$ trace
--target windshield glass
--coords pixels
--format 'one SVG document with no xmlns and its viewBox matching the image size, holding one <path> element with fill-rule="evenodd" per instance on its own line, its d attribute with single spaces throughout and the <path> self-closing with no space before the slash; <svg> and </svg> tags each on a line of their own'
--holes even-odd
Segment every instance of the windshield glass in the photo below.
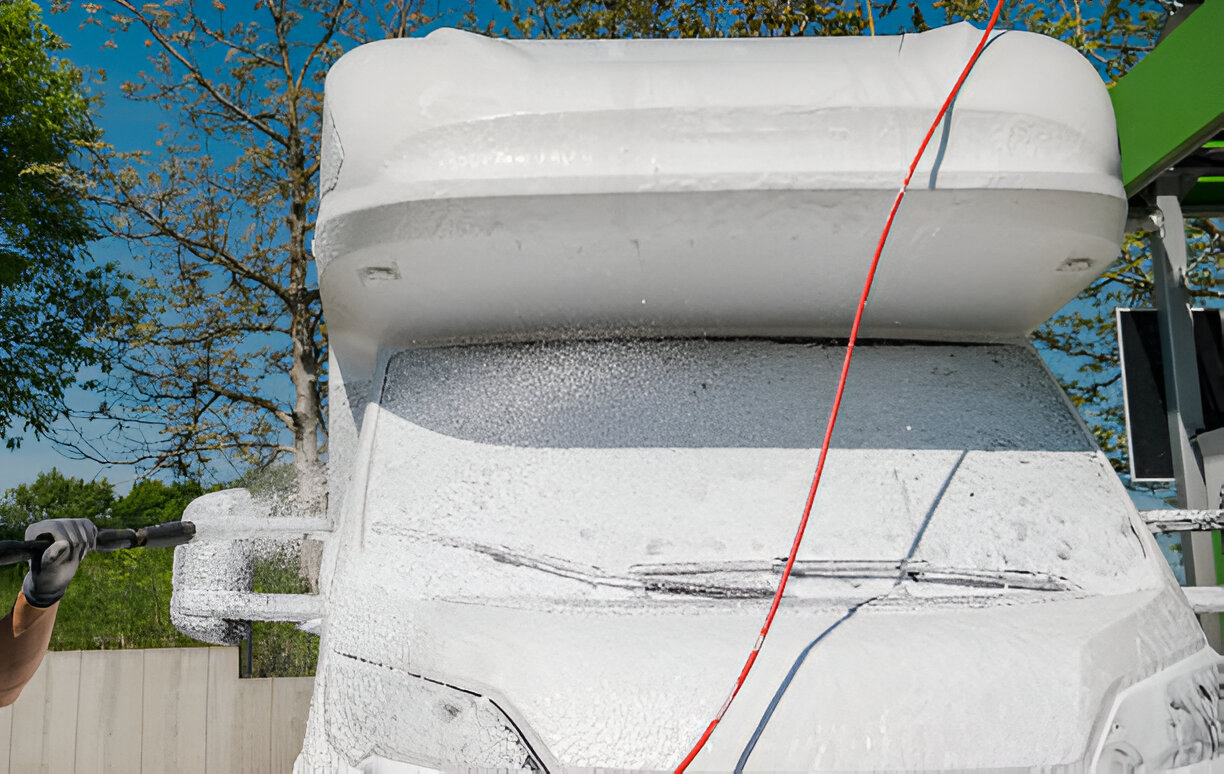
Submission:
<svg viewBox="0 0 1224 774">
<path fill-rule="evenodd" d="M 638 594 L 644 586 L 680 588 L 668 567 L 697 566 L 726 578 L 771 575 L 788 550 L 806 497 L 844 351 L 839 344 L 751 340 L 629 340 L 442 348 L 396 352 L 387 362 L 366 489 L 365 517 L 372 530 L 446 549 L 436 561 L 466 562 L 473 577 L 488 563 L 522 569 L 523 593 L 547 596 Z M 796 576 L 846 575 L 847 562 L 891 572 L 915 583 L 1120 593 L 1162 583 L 1130 521 L 1131 508 L 1121 485 L 1028 345 L 859 345 Z M 463 588 L 476 596 L 505 594 L 504 580 L 487 586 L 471 576 Z"/>
</svg>

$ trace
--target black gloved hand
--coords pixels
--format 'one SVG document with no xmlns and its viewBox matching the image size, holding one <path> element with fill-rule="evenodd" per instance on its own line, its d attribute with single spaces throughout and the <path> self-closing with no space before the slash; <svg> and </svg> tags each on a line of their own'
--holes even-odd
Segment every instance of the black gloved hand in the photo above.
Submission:
<svg viewBox="0 0 1224 774">
<path fill-rule="evenodd" d="M 27 602 L 36 607 L 48 607 L 58 601 L 64 594 L 84 555 L 95 546 L 97 529 L 89 519 L 52 519 L 34 523 L 26 529 L 25 540 L 50 539 L 54 541 L 40 556 L 31 557 L 30 572 L 26 575 L 23 585 L 23 593 Z"/>
</svg>

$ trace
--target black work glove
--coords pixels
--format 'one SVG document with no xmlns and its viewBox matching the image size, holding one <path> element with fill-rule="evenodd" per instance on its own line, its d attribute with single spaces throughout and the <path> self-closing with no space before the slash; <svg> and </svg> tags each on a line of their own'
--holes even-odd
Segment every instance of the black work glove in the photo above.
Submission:
<svg viewBox="0 0 1224 774">
<path fill-rule="evenodd" d="M 26 575 L 23 585 L 23 593 L 27 602 L 36 607 L 48 607 L 58 601 L 64 594 L 84 555 L 95 546 L 97 529 L 89 519 L 52 519 L 34 523 L 26 529 L 25 540 L 50 539 L 54 541 L 41 555 L 32 557 L 30 561 L 30 572 Z"/>
</svg>

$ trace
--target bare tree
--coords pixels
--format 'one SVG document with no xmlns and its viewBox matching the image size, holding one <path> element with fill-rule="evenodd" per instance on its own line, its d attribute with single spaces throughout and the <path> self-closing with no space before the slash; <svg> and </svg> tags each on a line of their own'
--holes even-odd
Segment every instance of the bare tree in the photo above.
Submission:
<svg viewBox="0 0 1224 774">
<path fill-rule="evenodd" d="M 320 459 L 326 448 L 327 340 L 309 246 L 317 204 L 323 77 L 343 51 L 367 40 L 408 35 L 425 21 L 420 0 L 371 3 L 357 0 L 259 0 L 237 20 L 222 2 L 105 0 L 56 10 L 82 14 L 83 23 L 103 25 L 113 35 L 106 47 L 143 46 L 149 50 L 150 69 L 136 81 L 121 84 L 125 98 L 154 104 L 165 114 L 155 149 L 123 150 L 109 146 L 96 155 L 92 196 L 103 209 L 108 235 L 125 241 L 143 266 L 128 314 L 115 320 L 110 332 L 125 350 L 126 371 L 114 383 L 106 401 L 87 416 L 109 420 L 107 436 L 74 444 L 79 455 L 198 475 L 221 455 L 242 466 L 263 466 L 291 453 L 299 484 L 320 492 Z"/>
</svg>

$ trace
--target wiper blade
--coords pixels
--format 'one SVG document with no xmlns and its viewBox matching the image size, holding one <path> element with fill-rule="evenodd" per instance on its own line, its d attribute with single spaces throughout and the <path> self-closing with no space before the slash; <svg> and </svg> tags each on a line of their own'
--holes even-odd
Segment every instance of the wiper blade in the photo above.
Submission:
<svg viewBox="0 0 1224 774">
<path fill-rule="evenodd" d="M 641 583 L 647 592 L 718 598 L 767 598 L 774 593 L 774 584 L 770 578 L 770 563 L 766 561 L 751 561 L 747 562 L 686 562 L 633 565 L 628 568 L 629 575 Z"/>
<path fill-rule="evenodd" d="M 850 581 L 865 580 L 908 581 L 920 583 L 934 583 L 966 587 L 1044 591 L 1075 591 L 1080 587 L 1065 578 L 1047 573 L 1013 569 L 997 570 L 936 566 L 924 560 L 796 560 L 791 577 Z M 643 581 L 650 590 L 723 596 L 759 596 L 771 583 L 763 583 L 764 578 L 781 574 L 786 559 L 778 558 L 771 561 L 667 563 L 630 566 L 629 574 Z"/>
<path fill-rule="evenodd" d="M 817 560 L 797 560 L 791 575 L 803 577 L 854 578 L 890 578 L 912 581 L 984 588 L 1010 588 L 1043 591 L 1078 591 L 1078 586 L 1065 578 L 1047 573 L 1013 569 L 997 570 L 935 566 L 924 560 L 914 560 L 903 562 L 885 560 L 871 561 Z M 782 573 L 786 561 L 779 559 L 774 561 L 772 568 L 775 573 Z"/>
</svg>

